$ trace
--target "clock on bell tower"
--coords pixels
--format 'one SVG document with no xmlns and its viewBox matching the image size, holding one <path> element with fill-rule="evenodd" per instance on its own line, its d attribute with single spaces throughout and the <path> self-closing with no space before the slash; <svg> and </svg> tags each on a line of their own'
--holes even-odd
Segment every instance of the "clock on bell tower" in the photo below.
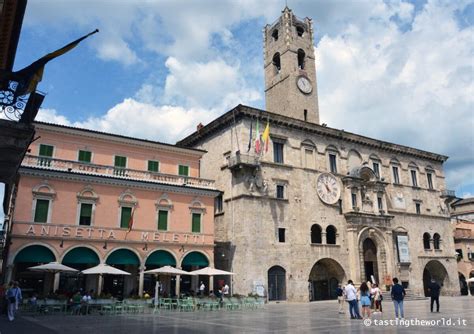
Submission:
<svg viewBox="0 0 474 334">
<path fill-rule="evenodd" d="M 264 62 L 266 110 L 283 115 L 313 123 L 319 124 L 319 114 L 316 77 L 315 59 L 314 52 L 312 22 L 310 18 L 298 19 L 287 6 L 280 17 L 274 24 L 265 26 L 264 31 Z"/>
</svg>

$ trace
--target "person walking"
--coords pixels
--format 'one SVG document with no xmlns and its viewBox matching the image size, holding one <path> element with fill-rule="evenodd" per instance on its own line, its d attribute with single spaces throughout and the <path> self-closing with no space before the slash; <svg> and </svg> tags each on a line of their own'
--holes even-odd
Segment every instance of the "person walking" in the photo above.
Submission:
<svg viewBox="0 0 474 334">
<path fill-rule="evenodd" d="M 374 313 L 378 313 L 378 312 L 382 313 L 382 303 L 383 297 L 382 292 L 376 283 L 373 286 L 372 292 L 375 305 L 375 309 Z"/>
<path fill-rule="evenodd" d="M 201 297 L 204 297 L 205 287 L 205 285 L 201 280 L 199 288 L 199 292 Z"/>
<path fill-rule="evenodd" d="M 360 300 L 362 308 L 362 318 L 366 318 L 364 317 L 370 318 L 371 312 L 371 305 L 370 290 L 367 283 L 363 282 L 359 288 L 360 292 Z"/>
<path fill-rule="evenodd" d="M 344 303 L 344 291 L 340 284 L 338 284 L 338 286 L 336 289 L 336 293 L 339 306 L 339 314 L 343 314 L 345 313 L 343 309 Z"/>
<path fill-rule="evenodd" d="M 400 318 L 403 319 L 404 317 L 403 300 L 406 294 L 405 290 L 402 285 L 398 284 L 399 280 L 396 277 L 392 279 L 393 283 L 391 290 L 391 297 L 394 304 L 396 318 Z"/>
<path fill-rule="evenodd" d="M 430 309 L 432 313 L 433 311 L 434 302 L 436 302 L 436 308 L 437 308 L 436 312 L 439 312 L 440 305 L 439 304 L 439 299 L 441 287 L 435 280 L 436 279 L 432 278 L 430 283 L 428 286 L 428 290 L 430 293 L 431 298 Z"/>
<path fill-rule="evenodd" d="M 8 306 L 7 307 L 8 313 L 8 317 L 9 321 L 13 321 L 15 317 L 16 311 L 18 310 L 18 306 L 20 302 L 22 299 L 22 294 L 18 282 L 11 282 L 6 294 Z"/>
<path fill-rule="evenodd" d="M 349 310 L 351 318 L 352 319 L 362 319 L 362 318 L 359 313 L 358 306 L 357 295 L 357 291 L 353 284 L 353 280 L 349 280 L 344 290 L 346 298 L 349 304 Z"/>
</svg>

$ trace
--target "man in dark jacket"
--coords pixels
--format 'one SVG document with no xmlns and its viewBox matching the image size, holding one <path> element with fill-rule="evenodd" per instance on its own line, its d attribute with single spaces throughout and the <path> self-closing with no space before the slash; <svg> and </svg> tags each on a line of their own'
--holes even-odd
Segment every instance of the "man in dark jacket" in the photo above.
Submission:
<svg viewBox="0 0 474 334">
<path fill-rule="evenodd" d="M 430 308 L 432 313 L 433 312 L 433 308 L 434 302 L 436 302 L 437 310 L 438 313 L 439 311 L 439 298 L 441 286 L 432 278 L 430 283 L 428 286 L 428 290 L 430 293 L 431 299 L 431 303 Z"/>
<path fill-rule="evenodd" d="M 392 300 L 394 304 L 396 318 L 400 316 L 403 320 L 404 317 L 403 300 L 406 294 L 405 290 L 402 285 L 398 284 L 398 278 L 394 277 L 392 281 L 393 281 L 393 285 L 391 290 L 391 294 Z"/>
</svg>

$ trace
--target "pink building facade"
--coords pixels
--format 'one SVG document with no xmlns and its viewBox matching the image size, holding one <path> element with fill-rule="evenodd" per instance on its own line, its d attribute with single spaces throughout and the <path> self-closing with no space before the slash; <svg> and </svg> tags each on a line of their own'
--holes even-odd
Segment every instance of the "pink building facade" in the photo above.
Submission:
<svg viewBox="0 0 474 334">
<path fill-rule="evenodd" d="M 214 231 L 214 199 L 218 194 L 212 181 L 199 178 L 200 158 L 206 152 L 172 145 L 63 126 L 41 123 L 36 123 L 37 140 L 32 143 L 19 171 L 20 176 L 14 209 L 10 248 L 7 263 L 7 279 L 19 280 L 25 290 L 43 293 L 54 290 L 64 291 L 81 288 L 98 290 L 113 295 L 139 295 L 154 288 L 154 278 L 143 273 L 147 270 L 167 265 L 189 270 L 213 265 Z M 103 262 L 131 273 L 130 277 L 57 274 L 54 277 L 26 270 L 33 265 L 56 261 L 82 271 Z M 172 294 L 178 291 L 196 291 L 199 278 L 182 277 L 162 279 L 164 289 Z"/>
</svg>

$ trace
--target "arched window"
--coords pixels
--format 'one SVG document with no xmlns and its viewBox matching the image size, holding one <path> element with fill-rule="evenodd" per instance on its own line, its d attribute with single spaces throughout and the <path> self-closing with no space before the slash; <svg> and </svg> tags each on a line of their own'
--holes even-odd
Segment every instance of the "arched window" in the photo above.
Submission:
<svg viewBox="0 0 474 334">
<path fill-rule="evenodd" d="M 278 34 L 278 32 L 279 34 L 278 29 L 274 29 L 276 30 L 273 30 L 272 35 L 273 40 L 276 41 L 277 41 L 279 36 Z"/>
<path fill-rule="evenodd" d="M 433 241 L 434 249 L 438 249 L 439 251 L 440 247 L 440 235 L 437 233 L 436 232 L 433 236 Z"/>
<path fill-rule="evenodd" d="M 336 244 L 336 235 L 337 231 L 335 227 L 331 225 L 329 225 L 326 229 L 326 236 L 327 244 Z"/>
<path fill-rule="evenodd" d="M 430 249 L 430 234 L 428 233 L 424 233 L 423 236 L 423 241 L 424 249 Z"/>
<path fill-rule="evenodd" d="M 299 25 L 297 26 L 296 27 L 296 31 L 298 36 L 301 37 L 303 36 L 304 32 L 304 27 L 303 27 Z"/>
<path fill-rule="evenodd" d="M 298 49 L 297 54 L 298 64 L 298 68 L 302 70 L 304 69 L 305 65 L 305 54 L 304 50 L 300 49 Z"/>
<path fill-rule="evenodd" d="M 275 53 L 275 55 L 273 57 L 272 63 L 273 63 L 275 70 L 276 73 L 279 73 L 281 69 L 280 55 L 279 53 Z"/>
<path fill-rule="evenodd" d="M 314 244 L 321 244 L 322 242 L 322 229 L 319 225 L 315 224 L 311 227 L 311 243 Z"/>
</svg>

